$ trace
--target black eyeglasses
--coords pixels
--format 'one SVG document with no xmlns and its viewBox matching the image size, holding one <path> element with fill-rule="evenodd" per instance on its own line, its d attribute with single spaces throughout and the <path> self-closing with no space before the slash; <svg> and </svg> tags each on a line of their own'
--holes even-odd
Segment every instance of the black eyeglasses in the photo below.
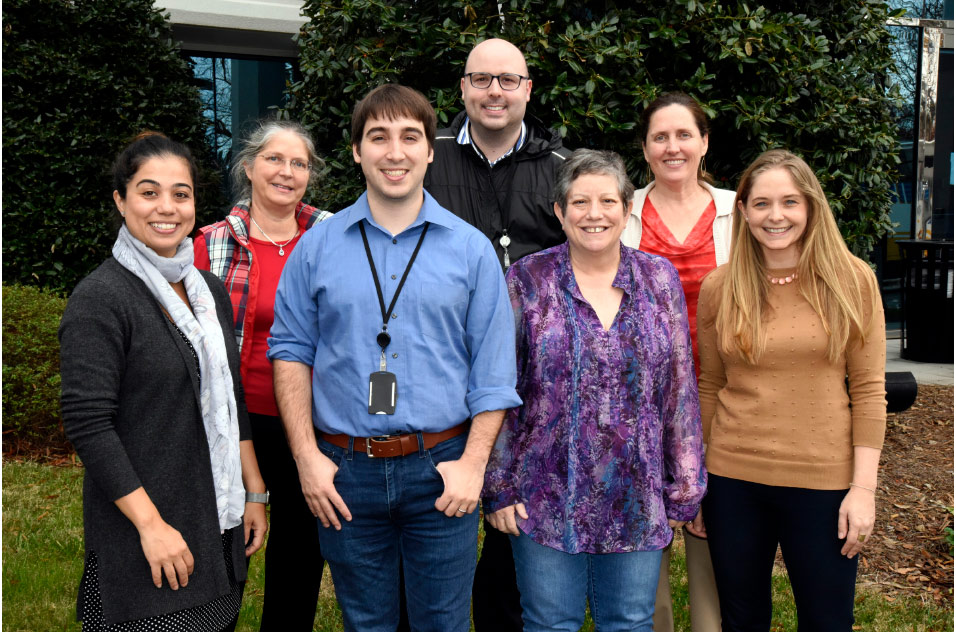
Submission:
<svg viewBox="0 0 956 632">
<path fill-rule="evenodd" d="M 477 89 L 488 89 L 491 85 L 493 80 L 497 79 L 502 90 L 509 91 L 513 91 L 519 88 L 521 81 L 529 79 L 529 77 L 513 73 L 503 73 L 498 75 L 482 72 L 473 72 L 464 74 L 469 79 L 471 86 Z"/>
</svg>

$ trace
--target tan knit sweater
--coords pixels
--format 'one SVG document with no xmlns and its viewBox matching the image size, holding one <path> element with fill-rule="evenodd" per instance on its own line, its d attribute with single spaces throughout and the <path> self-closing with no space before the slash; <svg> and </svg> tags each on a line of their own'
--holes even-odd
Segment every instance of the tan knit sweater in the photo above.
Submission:
<svg viewBox="0 0 956 632">
<path fill-rule="evenodd" d="M 765 350 L 755 366 L 734 355 L 719 352 L 714 322 L 720 297 L 719 289 L 727 272 L 727 265 L 718 267 L 704 279 L 699 297 L 698 336 L 701 364 L 699 387 L 704 439 L 707 444 L 706 464 L 708 471 L 721 476 L 771 485 L 815 489 L 847 489 L 853 475 L 853 446 L 882 448 L 886 416 L 885 383 L 885 323 L 879 297 L 866 297 L 863 304 L 876 306 L 863 344 L 853 338 L 838 363 L 830 363 L 826 356 L 827 338 L 822 321 L 799 293 L 798 282 L 772 286 L 769 296 L 770 312 L 765 329 L 767 336 Z M 773 276 L 781 277 L 793 270 L 772 270 Z M 849 375 L 849 390 L 844 381 Z"/>
</svg>

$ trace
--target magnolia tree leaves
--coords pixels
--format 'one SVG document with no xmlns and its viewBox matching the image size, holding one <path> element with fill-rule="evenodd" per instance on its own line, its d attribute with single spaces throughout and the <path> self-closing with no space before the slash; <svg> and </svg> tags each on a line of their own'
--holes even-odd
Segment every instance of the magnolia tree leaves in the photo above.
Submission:
<svg viewBox="0 0 956 632">
<path fill-rule="evenodd" d="M 885 23 L 891 12 L 883 3 L 869 0 L 781 1 L 770 8 L 755 4 L 691 0 L 651 0 L 639 3 L 512 0 L 504 3 L 431 0 L 409 3 L 357 0 L 346 3 L 306 2 L 304 12 L 310 19 L 299 35 L 301 80 L 290 87 L 291 105 L 283 114 L 301 119 L 314 132 L 329 169 L 311 198 L 334 211 L 350 203 L 363 189 L 360 171 L 353 163 L 349 143 L 349 122 L 352 105 L 374 86 L 388 82 L 400 82 L 422 91 L 436 107 L 440 126 L 461 110 L 458 87 L 468 52 L 478 40 L 503 36 L 524 51 L 534 83 L 530 111 L 563 134 L 568 148 L 597 147 L 615 150 L 623 155 L 636 185 L 648 181 L 636 123 L 645 105 L 662 91 L 680 89 L 695 95 L 713 119 L 707 167 L 724 187 L 732 188 L 748 163 L 766 148 L 785 147 L 803 156 L 819 175 L 848 242 L 855 252 L 865 254 L 889 227 L 890 187 L 896 180 L 897 132 L 892 115 L 900 100 L 889 80 L 893 62 Z"/>
</svg>

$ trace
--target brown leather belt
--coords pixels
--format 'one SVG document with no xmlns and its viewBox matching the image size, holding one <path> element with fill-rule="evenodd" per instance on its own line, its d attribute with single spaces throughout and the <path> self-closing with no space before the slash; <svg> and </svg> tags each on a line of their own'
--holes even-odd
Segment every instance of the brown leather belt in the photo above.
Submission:
<svg viewBox="0 0 956 632">
<path fill-rule="evenodd" d="M 369 457 L 377 458 L 405 456 L 417 452 L 419 448 L 418 433 L 396 435 L 387 435 L 365 438 L 355 437 L 353 445 L 355 450 L 364 450 Z M 427 450 L 444 441 L 465 433 L 469 429 L 470 419 L 460 424 L 438 433 L 422 432 L 423 446 Z M 348 450 L 351 436 L 343 434 L 334 434 L 320 433 L 321 438 L 338 447 Z"/>
</svg>

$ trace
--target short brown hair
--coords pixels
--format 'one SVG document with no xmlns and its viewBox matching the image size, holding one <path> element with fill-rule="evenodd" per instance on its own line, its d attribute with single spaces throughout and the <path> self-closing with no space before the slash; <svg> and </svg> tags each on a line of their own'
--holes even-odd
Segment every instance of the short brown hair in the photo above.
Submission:
<svg viewBox="0 0 956 632">
<path fill-rule="evenodd" d="M 434 108 L 422 94 L 413 88 L 396 84 L 384 84 L 373 89 L 355 105 L 352 116 L 351 131 L 351 141 L 353 146 L 359 146 L 368 119 L 384 117 L 393 120 L 403 117 L 414 119 L 422 123 L 429 148 L 433 148 L 437 124 Z"/>
</svg>

